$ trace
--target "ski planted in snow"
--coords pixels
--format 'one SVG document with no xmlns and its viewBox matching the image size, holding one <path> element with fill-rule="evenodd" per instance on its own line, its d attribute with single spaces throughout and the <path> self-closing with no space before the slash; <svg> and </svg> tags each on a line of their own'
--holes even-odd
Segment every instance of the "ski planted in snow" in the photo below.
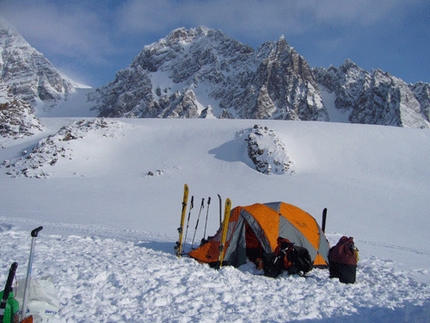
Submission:
<svg viewBox="0 0 430 323">
<path fill-rule="evenodd" d="M 194 204 L 194 196 L 191 196 L 189 212 L 188 213 L 187 223 L 185 232 L 185 236 L 183 240 L 183 244 L 185 245 L 187 240 L 187 236 L 189 228 L 191 212 L 192 208 L 193 210 Z"/>
<path fill-rule="evenodd" d="M 217 196 L 218 194 L 219 204 L 219 224 L 221 227 L 222 223 L 222 199 L 220 195 L 218 193 Z"/>
<path fill-rule="evenodd" d="M 179 258 L 181 257 L 183 245 L 183 230 L 185 219 L 187 205 L 188 199 L 189 189 L 187 184 L 184 184 L 184 189 L 182 205 L 181 216 L 180 225 L 178 229 L 179 237 L 179 239 L 176 245 L 176 253 Z"/>
<path fill-rule="evenodd" d="M 228 197 L 225 201 L 224 216 L 224 218 L 222 226 L 222 231 L 220 244 L 219 251 L 220 251 L 219 255 L 218 264 L 218 268 L 221 268 L 222 266 L 225 254 L 225 244 L 227 236 L 229 223 L 231 207 L 231 201 Z"/>
<path fill-rule="evenodd" d="M 322 218 L 322 230 L 325 234 L 326 223 L 327 215 L 327 208 L 325 208 L 323 209 Z"/>
</svg>

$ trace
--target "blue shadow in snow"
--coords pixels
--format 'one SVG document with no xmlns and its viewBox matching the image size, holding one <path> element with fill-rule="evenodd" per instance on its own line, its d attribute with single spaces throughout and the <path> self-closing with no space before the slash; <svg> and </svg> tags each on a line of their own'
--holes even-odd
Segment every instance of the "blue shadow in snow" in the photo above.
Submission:
<svg viewBox="0 0 430 323">
<path fill-rule="evenodd" d="M 217 159 L 228 162 L 241 162 L 245 164 L 254 169 L 255 167 L 250 159 L 247 154 L 247 150 L 246 143 L 243 139 L 239 138 L 238 139 L 232 140 L 225 143 L 216 148 L 211 149 L 208 153 L 212 155 Z"/>
</svg>

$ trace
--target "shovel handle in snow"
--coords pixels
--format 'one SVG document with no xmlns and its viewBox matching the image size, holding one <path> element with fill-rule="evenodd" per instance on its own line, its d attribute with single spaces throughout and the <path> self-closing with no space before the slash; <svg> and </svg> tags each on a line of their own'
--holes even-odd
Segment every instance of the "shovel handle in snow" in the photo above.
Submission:
<svg viewBox="0 0 430 323">
<path fill-rule="evenodd" d="M 16 270 L 18 265 L 15 261 L 11 266 L 9 272 L 6 284 L 3 292 L 3 296 L 0 303 L 0 322 L 3 322 L 4 314 L 5 316 L 5 311 L 9 295 L 12 290 L 12 286 L 13 280 L 15 276 Z"/>
<path fill-rule="evenodd" d="M 38 235 L 38 234 L 43 228 L 44 227 L 40 226 L 39 227 L 31 231 L 31 237 L 32 237 L 30 253 L 26 280 L 25 284 L 23 300 L 21 312 L 21 321 L 24 322 L 27 309 L 27 304 L 28 292 L 31 279 L 32 267 L 33 257 L 35 246 L 35 240 Z"/>
</svg>

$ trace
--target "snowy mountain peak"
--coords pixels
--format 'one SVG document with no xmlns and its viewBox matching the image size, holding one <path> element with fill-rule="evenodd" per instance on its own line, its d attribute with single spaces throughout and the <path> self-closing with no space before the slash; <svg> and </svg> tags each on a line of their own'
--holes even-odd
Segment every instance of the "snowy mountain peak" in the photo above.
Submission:
<svg viewBox="0 0 430 323">
<path fill-rule="evenodd" d="M 80 86 L 69 78 L 60 73 L 45 57 L 28 43 L 5 19 L 0 19 L 0 81 L 7 92 L 0 95 L 4 97 L 11 96 L 24 101 L 30 103 L 33 109 L 37 108 L 40 109 L 50 108 L 56 105 L 62 100 L 66 100 L 71 93 Z"/>
<path fill-rule="evenodd" d="M 176 43 L 180 42 L 187 43 L 193 42 L 196 38 L 203 36 L 208 36 L 209 33 L 214 31 L 204 26 L 200 26 L 196 28 L 192 28 L 188 30 L 186 28 L 182 27 L 183 28 L 178 28 L 173 31 L 165 38 L 168 43 Z"/>
<path fill-rule="evenodd" d="M 39 52 L 28 44 L 26 40 L 4 19 L 0 19 L 0 103 L 17 100 L 29 103 L 38 116 L 85 116 L 97 114 L 102 117 L 198 118 L 228 118 L 333 121 L 424 128 L 430 128 L 430 97 L 427 83 L 409 84 L 379 69 L 375 69 L 369 72 L 361 68 L 350 59 L 346 59 L 339 67 L 319 68 L 311 69 L 305 58 L 289 45 L 283 34 L 277 41 L 263 43 L 257 50 L 226 35 L 221 31 L 202 26 L 190 29 L 178 28 L 156 42 L 145 46 L 126 69 L 118 71 L 115 80 L 96 90 L 76 83 L 61 73 Z M 80 101 L 72 99 L 72 94 Z"/>
<path fill-rule="evenodd" d="M 248 118 L 318 120 L 329 121 L 318 88 L 307 62 L 291 48 L 282 36 L 278 42 L 263 44 L 257 51 L 233 39 L 218 31 L 201 26 L 191 29 L 180 28 L 173 31 L 166 37 L 144 48 L 128 68 L 119 72 L 115 80 L 103 87 L 96 90 L 90 98 L 95 102 L 95 108 L 100 111 L 100 116 L 155 117 L 200 117 L 203 111 L 211 104 L 214 117 L 222 118 Z"/>
<path fill-rule="evenodd" d="M 357 65 L 350 59 L 348 58 L 344 60 L 344 62 L 340 65 L 339 69 L 340 69 L 345 72 L 349 70 L 350 69 L 362 69 Z"/>
</svg>

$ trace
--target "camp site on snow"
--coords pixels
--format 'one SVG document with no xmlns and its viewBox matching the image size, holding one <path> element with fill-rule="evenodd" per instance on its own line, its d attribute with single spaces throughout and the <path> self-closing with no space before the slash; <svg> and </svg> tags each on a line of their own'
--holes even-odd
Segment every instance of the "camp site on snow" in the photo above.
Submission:
<svg viewBox="0 0 430 323">
<path fill-rule="evenodd" d="M 256 268 L 269 277 L 276 277 L 284 271 L 293 274 L 304 275 L 314 267 L 319 268 L 330 268 L 330 278 L 337 278 L 344 283 L 355 283 L 358 258 L 358 250 L 355 245 L 352 237 L 342 237 L 336 246 L 330 249 L 329 243 L 324 233 L 327 213 L 327 209 L 323 209 L 323 228 L 321 228 L 315 218 L 296 206 L 284 202 L 258 203 L 247 206 L 237 206 L 231 210 L 231 200 L 227 198 L 225 204 L 223 221 L 215 235 L 202 240 L 200 246 L 191 250 L 186 253 L 191 258 L 215 268 L 226 266 L 239 267 L 249 261 L 255 263 Z M 186 218 L 189 190 L 188 185 L 185 183 L 182 206 L 180 227 L 178 228 L 179 240 L 175 248 L 178 258 L 182 256 L 184 248 L 184 231 L 186 219 L 188 229 L 190 217 Z M 199 213 L 195 229 L 197 229 L 201 212 Z M 191 212 L 191 206 L 188 211 L 189 216 Z"/>
</svg>

